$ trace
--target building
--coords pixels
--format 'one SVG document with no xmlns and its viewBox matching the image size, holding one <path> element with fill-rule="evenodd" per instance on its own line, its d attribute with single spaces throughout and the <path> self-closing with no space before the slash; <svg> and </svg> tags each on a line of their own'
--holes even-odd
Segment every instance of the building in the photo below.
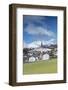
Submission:
<svg viewBox="0 0 68 90">
<path fill-rule="evenodd" d="M 47 54 L 45 54 L 42 56 L 42 60 L 49 60 L 50 59 L 50 55 L 46 53 Z"/>
</svg>

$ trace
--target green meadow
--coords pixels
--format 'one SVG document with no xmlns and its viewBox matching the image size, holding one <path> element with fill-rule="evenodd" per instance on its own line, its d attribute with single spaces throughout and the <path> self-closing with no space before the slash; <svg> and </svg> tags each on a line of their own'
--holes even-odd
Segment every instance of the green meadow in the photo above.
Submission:
<svg viewBox="0 0 68 90">
<path fill-rule="evenodd" d="M 53 73 L 57 73 L 57 59 L 55 58 L 52 59 L 43 61 L 42 60 L 33 62 L 31 63 L 24 63 L 23 67 L 23 71 L 24 75 L 33 74 L 42 74 Z"/>
</svg>

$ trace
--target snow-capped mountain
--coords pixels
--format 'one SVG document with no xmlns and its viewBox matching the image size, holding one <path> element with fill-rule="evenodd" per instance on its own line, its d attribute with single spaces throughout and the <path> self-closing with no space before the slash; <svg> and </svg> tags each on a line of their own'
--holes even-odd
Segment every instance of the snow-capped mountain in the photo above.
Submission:
<svg viewBox="0 0 68 90">
<path fill-rule="evenodd" d="M 34 41 L 28 44 L 24 43 L 24 48 L 36 48 L 42 45 L 40 44 L 42 43 L 44 45 L 50 46 L 51 44 L 55 44 L 54 41 L 54 39 L 52 39 L 48 41 Z"/>
<path fill-rule="evenodd" d="M 34 41 L 28 44 L 24 43 L 24 48 L 36 48 L 40 46 L 41 45 L 41 41 Z"/>
<path fill-rule="evenodd" d="M 28 43 L 28 48 L 36 48 L 40 46 L 41 45 L 41 41 L 35 41 L 33 42 L 29 44 Z"/>
</svg>

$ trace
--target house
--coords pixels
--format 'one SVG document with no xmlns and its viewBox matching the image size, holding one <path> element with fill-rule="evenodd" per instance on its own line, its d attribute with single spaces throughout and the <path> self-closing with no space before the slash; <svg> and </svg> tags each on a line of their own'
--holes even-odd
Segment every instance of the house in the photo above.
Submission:
<svg viewBox="0 0 68 90">
<path fill-rule="evenodd" d="M 29 62 L 34 62 L 35 61 L 35 57 L 31 56 L 30 58 L 29 56 Z"/>
<path fill-rule="evenodd" d="M 42 56 L 42 60 L 49 60 L 50 59 L 50 55 L 47 53 Z"/>
</svg>

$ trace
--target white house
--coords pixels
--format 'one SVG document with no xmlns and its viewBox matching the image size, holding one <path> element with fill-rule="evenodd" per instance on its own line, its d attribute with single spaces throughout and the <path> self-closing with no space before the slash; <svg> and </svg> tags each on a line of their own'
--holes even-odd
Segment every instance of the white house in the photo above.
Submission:
<svg viewBox="0 0 68 90">
<path fill-rule="evenodd" d="M 42 60 L 49 60 L 50 58 L 49 54 L 45 53 L 47 54 L 45 54 L 42 56 Z"/>
<path fill-rule="evenodd" d="M 29 59 L 29 62 L 34 62 L 35 61 L 35 57 L 31 56 Z"/>
</svg>

